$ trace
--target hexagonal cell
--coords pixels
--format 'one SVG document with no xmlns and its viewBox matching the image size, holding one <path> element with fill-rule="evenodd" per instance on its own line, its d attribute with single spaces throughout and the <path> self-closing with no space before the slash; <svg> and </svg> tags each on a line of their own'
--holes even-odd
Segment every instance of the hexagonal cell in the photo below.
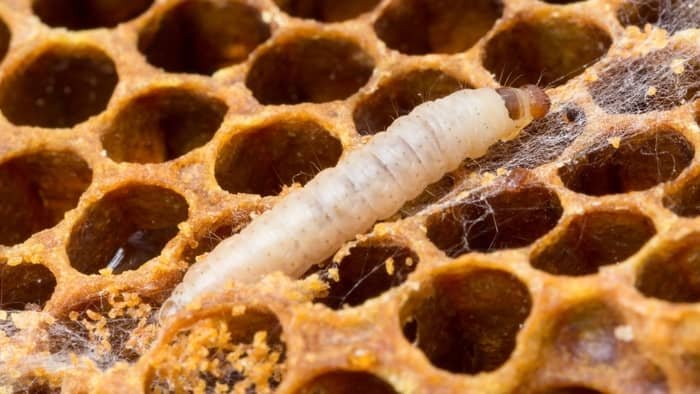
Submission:
<svg viewBox="0 0 700 394">
<path fill-rule="evenodd" d="M 219 151 L 215 167 L 215 176 L 220 187 L 232 193 L 251 193 L 265 196 L 278 194 L 284 186 L 297 182 L 303 185 L 323 169 L 334 166 L 340 158 L 342 147 L 341 142 L 313 120 L 293 119 L 289 120 L 279 119 L 238 133 Z"/>
<path fill-rule="evenodd" d="M 638 270 L 635 285 L 638 290 L 647 297 L 651 297 L 671 302 L 683 303 L 700 302 L 700 234 L 691 234 L 677 241 L 670 241 L 652 254 L 643 260 Z"/>
<path fill-rule="evenodd" d="M 561 109 L 548 113 L 545 117 L 536 120 L 522 130 L 516 138 L 508 141 L 500 141 L 490 147 L 485 155 L 478 159 L 465 161 L 467 168 L 480 172 L 497 171 L 503 168 L 509 169 L 520 168 L 530 169 L 553 162 L 573 143 L 584 130 L 587 120 L 584 111 L 579 107 L 573 104 L 564 104 Z"/>
<path fill-rule="evenodd" d="M 181 258 L 192 265 L 197 259 L 200 256 L 210 252 L 222 241 L 240 232 L 248 224 L 252 221 L 251 212 L 245 211 L 237 211 L 231 216 L 220 220 L 215 223 L 198 238 L 196 246 L 193 247 L 189 246 L 184 250 Z"/>
<path fill-rule="evenodd" d="M 623 26 L 628 26 L 633 25 L 643 29 L 646 24 L 656 25 L 666 30 L 670 33 L 674 33 L 683 30 L 700 26 L 700 11 L 695 7 L 690 7 L 686 1 L 682 0 L 631 0 L 622 4 L 617 11 L 617 15 L 618 19 Z"/>
<path fill-rule="evenodd" d="M 419 260 L 418 256 L 410 249 L 390 240 L 369 240 L 361 243 L 351 248 L 350 253 L 341 260 L 339 264 L 331 264 L 320 272 L 330 287 L 327 296 L 315 300 L 335 309 L 341 309 L 344 305 L 357 306 L 368 300 L 379 296 L 390 289 L 399 285 L 405 281 L 411 272 L 415 270 Z M 328 271 L 332 269 L 338 273 L 332 274 Z"/>
<path fill-rule="evenodd" d="M 515 248 L 527 246 L 554 228 L 562 214 L 563 210 L 557 195 L 542 185 L 526 185 L 506 186 L 492 194 L 474 196 L 461 203 L 431 214 L 427 219 L 426 225 L 428 238 L 440 249 L 453 258 L 472 251 L 486 252 L 509 248 Z"/>
<path fill-rule="evenodd" d="M 567 275 L 576 276 L 596 273 L 601 266 L 617 263 L 626 259 L 636 253 L 656 232 L 653 222 L 643 214 L 627 210 L 613 210 L 609 211 L 594 211 L 577 216 L 569 223 L 564 231 L 556 240 L 549 244 L 542 250 L 536 252 L 531 258 L 531 263 L 534 267 L 556 275 Z"/>
<path fill-rule="evenodd" d="M 92 179 L 92 171 L 83 159 L 70 151 L 40 151 L 16 157 L 0 165 L 0 226 L 0 244 L 10 246 L 21 243 L 37 232 L 52 227 L 62 220 L 65 213 L 76 207 L 80 197 L 90 184 Z"/>
<path fill-rule="evenodd" d="M 380 3 L 380 0 L 348 0 L 344 1 L 330 0 L 274 0 L 279 8 L 291 16 L 308 19 L 314 19 L 323 22 L 339 22 L 354 18 L 370 11 Z"/>
<path fill-rule="evenodd" d="M 401 313 L 406 338 L 422 351 L 434 366 L 451 372 L 473 374 L 495 370 L 506 362 L 515 348 L 517 335 L 530 313 L 532 302 L 528 289 L 519 279 L 507 272 L 489 269 L 478 269 L 465 273 L 453 273 L 441 274 L 434 278 L 428 294 L 423 294 L 412 297 L 403 307 Z"/>
<path fill-rule="evenodd" d="M 221 124 L 228 107 L 223 101 L 204 93 L 185 88 L 168 87 L 150 91 L 134 98 L 122 109 L 102 137 L 103 146 L 110 158 L 118 162 L 157 163 L 177 158 L 207 143 L 213 136 Z"/>
<path fill-rule="evenodd" d="M 249 393 L 254 392 L 268 393 L 273 392 L 283 379 L 285 371 L 286 346 L 281 325 L 276 316 L 266 309 L 248 306 L 242 314 L 232 315 L 230 309 L 221 316 L 214 316 L 201 319 L 182 329 L 154 357 L 152 378 L 149 392 L 215 392 L 214 387 L 219 392 Z"/>
<path fill-rule="evenodd" d="M 495 0 L 469 0 L 447 1 L 412 0 L 394 0 L 384 11 L 373 26 L 378 36 L 388 47 L 410 55 L 419 55 L 431 53 L 457 53 L 469 49 L 491 29 L 497 19 L 501 17 L 503 6 L 501 1 Z"/>
<path fill-rule="evenodd" d="M 15 69 L 0 84 L 0 109 L 8 120 L 17 125 L 33 126 L 51 128 L 65 128 L 74 126 L 101 112 L 106 108 L 119 79 L 115 65 L 108 55 L 95 47 L 83 45 L 56 44 L 44 50 Z"/>
<path fill-rule="evenodd" d="M 398 394 L 398 392 L 386 381 L 371 373 L 361 371 L 337 370 L 324 373 L 314 378 L 294 393 L 299 394 L 320 394 L 324 393 L 341 394 L 353 394 L 357 393 L 376 394 Z"/>
<path fill-rule="evenodd" d="M 67 247 L 67 251 L 72 267 L 85 274 L 97 274 L 101 269 L 110 268 L 116 274 L 129 270 L 135 270 L 147 261 L 159 255 L 164 246 L 178 233 L 178 223 L 186 220 L 188 216 L 188 204 L 182 196 L 168 189 L 158 186 L 139 184 L 129 184 L 106 194 L 103 198 L 87 208 L 83 216 L 73 227 Z"/>
<path fill-rule="evenodd" d="M 374 61 L 365 51 L 354 42 L 338 37 L 322 37 L 304 38 L 279 43 L 267 49 L 256 58 L 246 78 L 246 85 L 261 104 L 295 104 L 307 102 L 320 103 L 344 99 L 355 93 L 369 80 L 374 68 Z"/>
<path fill-rule="evenodd" d="M 137 47 L 146 57 L 148 62 L 169 72 L 212 74 L 219 69 L 245 61 L 251 52 L 270 37 L 270 28 L 263 20 L 259 10 L 242 1 L 187 0 L 179 3 L 162 16 L 151 21 L 140 34 Z"/>
<path fill-rule="evenodd" d="M 602 142 L 592 150 L 583 152 L 559 169 L 558 173 L 566 187 L 576 192 L 594 196 L 598 196 L 644 190 L 674 179 L 689 165 L 694 155 L 694 148 L 684 136 L 670 129 L 662 129 L 652 133 L 638 133 L 622 138 L 617 148 L 610 143 Z"/>
<path fill-rule="evenodd" d="M 57 284 L 56 279 L 52 272 L 43 265 L 24 262 L 18 265 L 10 266 L 4 261 L 0 261 L 0 309 L 7 310 L 34 310 L 41 309 L 51 297 Z"/>
<path fill-rule="evenodd" d="M 692 100 L 700 90 L 700 86 L 697 82 L 700 78 L 700 55 L 684 46 L 672 46 L 638 58 L 620 59 L 606 66 L 598 75 L 598 79 L 590 85 L 589 91 L 596 104 L 609 113 L 627 113 L 638 114 L 654 111 L 661 111 L 668 110 Z"/>
<path fill-rule="evenodd" d="M 564 352 L 570 357 L 578 362 L 590 364 L 613 364 L 621 358 L 625 347 L 633 346 L 626 342 L 618 340 L 615 335 L 615 328 L 624 324 L 624 320 L 616 310 L 602 302 L 595 300 L 590 300 L 571 308 L 560 315 L 555 322 L 553 344 L 555 352 Z"/>
<path fill-rule="evenodd" d="M 663 199 L 663 204 L 677 215 L 687 217 L 695 217 L 700 215 L 700 175 L 696 175 L 691 178 L 685 180 L 676 188 L 667 192 Z"/>
<path fill-rule="evenodd" d="M 409 113 L 415 107 L 421 103 L 443 97 L 468 86 L 459 80 L 441 71 L 432 69 L 410 71 L 402 75 L 392 77 L 389 81 L 384 83 L 371 95 L 361 101 L 354 110 L 353 115 L 356 130 L 362 135 L 374 134 L 385 130 L 398 117 Z"/>
<path fill-rule="evenodd" d="M 561 85 L 582 72 L 606 53 L 611 44 L 611 38 L 605 31 L 591 22 L 576 20 L 567 17 L 548 14 L 547 19 L 523 19 L 508 29 L 497 34 L 487 44 L 483 61 L 484 66 L 495 75 L 500 83 L 507 86 L 519 86 L 525 84 L 537 84 L 551 87 Z"/>
<path fill-rule="evenodd" d="M 34 0 L 32 7 L 34 13 L 46 24 L 52 27 L 64 27 L 74 30 L 79 30 L 106 27 L 110 28 L 134 18 L 146 11 L 155 0 L 133 0 L 125 2 L 117 0 Z"/>
<path fill-rule="evenodd" d="M 117 362 L 135 362 L 149 346 L 148 339 L 143 337 L 139 338 L 134 332 L 147 324 L 153 324 L 159 305 L 155 303 L 151 303 L 134 293 L 124 293 L 104 296 L 72 306 L 71 311 L 60 317 L 48 328 L 49 342 L 49 351 L 53 354 L 62 354 L 73 353 L 92 359 L 100 369 L 107 369 Z"/>
</svg>

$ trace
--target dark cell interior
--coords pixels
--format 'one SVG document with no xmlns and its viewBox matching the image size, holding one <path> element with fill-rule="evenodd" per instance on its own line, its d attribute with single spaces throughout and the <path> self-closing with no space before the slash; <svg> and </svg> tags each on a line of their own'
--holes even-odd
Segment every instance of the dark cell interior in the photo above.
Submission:
<svg viewBox="0 0 700 394">
<path fill-rule="evenodd" d="M 543 186 L 535 185 L 526 185 L 501 190 L 496 194 L 470 197 L 466 201 L 429 215 L 426 224 L 428 238 L 449 256 L 454 257 L 473 251 L 487 252 L 501 249 L 525 247 L 551 230 L 558 222 L 563 210 L 556 194 Z"/>
<path fill-rule="evenodd" d="M 65 44 L 50 47 L 12 71 L 4 80 L 0 88 L 0 108 L 9 121 L 17 125 L 33 126 L 51 128 L 66 128 L 74 126 L 103 111 L 107 106 L 119 78 L 113 61 L 101 50 L 91 47 Z"/>
<path fill-rule="evenodd" d="M 353 116 L 356 129 L 361 135 L 375 134 L 386 129 L 397 117 L 407 114 L 416 106 L 426 101 L 434 100 L 469 86 L 457 79 L 439 70 L 426 69 L 412 71 L 395 77 L 380 86 L 376 92 L 361 101 L 354 110 Z"/>
<path fill-rule="evenodd" d="M 369 372 L 336 370 L 334 371 L 326 372 L 316 377 L 295 392 L 297 394 L 354 394 L 358 393 L 367 394 L 396 394 L 398 393 L 388 382 Z"/>
<path fill-rule="evenodd" d="M 11 38 L 11 33 L 7 25 L 4 21 L 0 19 L 0 62 L 4 58 L 8 51 Z"/>
<path fill-rule="evenodd" d="M 700 176 L 696 175 L 684 181 L 673 190 L 668 191 L 663 200 L 665 206 L 679 216 L 690 217 L 694 217 L 700 215 Z"/>
<path fill-rule="evenodd" d="M 89 29 L 103 27 L 109 28 L 139 16 L 153 4 L 154 0 L 131 0 L 127 1 L 119 0 L 34 0 L 32 7 L 34 13 L 46 24 L 53 27 L 64 27 L 75 30 Z"/>
<path fill-rule="evenodd" d="M 308 102 L 319 103 L 345 99 L 359 90 L 369 79 L 372 74 L 374 66 L 374 60 L 356 44 L 340 37 L 318 37 L 314 38 L 299 38 L 292 41 L 282 42 L 266 50 L 255 59 L 246 78 L 246 85 L 261 104 L 295 104 Z"/>
<path fill-rule="evenodd" d="M 203 74 L 212 74 L 219 69 L 245 61 L 253 50 L 270 37 L 270 27 L 263 21 L 259 11 L 242 1 L 188 0 L 180 3 L 167 12 L 163 17 L 151 21 L 139 35 L 138 48 L 152 65 L 170 72 L 177 72 Z"/>
<path fill-rule="evenodd" d="M 611 144 L 604 142 L 592 150 L 579 155 L 559 169 L 559 175 L 566 187 L 576 192 L 594 196 L 598 196 L 644 190 L 674 179 L 689 165 L 694 155 L 694 148 L 686 138 L 673 130 L 661 130 L 654 133 L 642 133 L 622 138 L 617 148 Z"/>
<path fill-rule="evenodd" d="M 406 338 L 421 350 L 435 367 L 456 373 L 473 374 L 495 370 L 506 362 L 515 348 L 517 335 L 529 315 L 532 303 L 528 289 L 519 279 L 506 272 L 488 269 L 480 269 L 464 274 L 442 274 L 434 279 L 432 294 L 416 296 L 405 304 L 402 310 L 404 333 L 415 334 L 414 338 Z M 408 330 L 404 324 L 409 324 Z"/>
<path fill-rule="evenodd" d="M 200 236 L 195 247 L 188 247 L 183 253 L 183 259 L 191 264 L 195 262 L 198 257 L 210 252 L 222 241 L 238 233 L 252 220 L 248 211 L 240 211 L 235 213 L 230 217 L 220 220 L 213 225 L 204 233 Z"/>
<path fill-rule="evenodd" d="M 650 24 L 658 26 L 666 30 L 670 33 L 675 33 L 682 30 L 700 27 L 700 10 L 696 7 L 690 7 L 691 2 L 683 0 L 628 0 L 621 5 L 618 9 L 617 14 L 618 19 L 623 26 L 627 26 L 634 25 L 643 30 L 646 24 Z"/>
<path fill-rule="evenodd" d="M 352 19 L 370 11 L 380 3 L 380 0 L 345 0 L 341 1 L 335 0 L 274 0 L 278 7 L 288 14 L 295 17 L 310 19 L 314 19 L 323 22 L 338 22 Z"/>
<path fill-rule="evenodd" d="M 483 64 L 496 78 L 503 85 L 517 87 L 524 84 L 534 84 L 551 87 L 561 85 L 576 76 L 606 53 L 611 44 L 611 39 L 605 31 L 591 23 L 577 21 L 564 17 L 551 16 L 545 19 L 524 19 L 490 39 L 485 49 Z"/>
<path fill-rule="evenodd" d="M 692 234 L 677 241 L 663 245 L 655 252 L 643 260 L 637 274 L 635 285 L 640 292 L 646 296 L 671 302 L 684 303 L 700 302 L 700 235 Z"/>
<path fill-rule="evenodd" d="M 0 235 L 0 244 L 10 246 L 23 242 L 37 232 L 52 227 L 62 220 L 66 212 L 76 207 L 82 194 L 90 184 L 92 179 L 92 171 L 86 162 L 74 153 L 67 151 L 41 151 L 16 157 L 0 165 Z"/>
<path fill-rule="evenodd" d="M 386 291 L 403 283 L 410 273 L 414 271 L 418 263 L 418 256 L 408 248 L 389 241 L 366 241 L 350 249 L 350 254 L 343 258 L 339 264 L 331 264 L 328 268 L 337 268 L 339 276 L 338 282 L 331 278 L 325 278 L 330 287 L 328 296 L 315 300 L 335 309 L 341 308 L 345 305 L 354 306 L 359 305 L 370 299 L 379 296 Z"/>
<path fill-rule="evenodd" d="M 175 159 L 207 143 L 213 136 L 221 124 L 228 107 L 223 101 L 202 93 L 182 88 L 163 88 L 140 95 L 133 99 L 121 110 L 102 136 L 102 144 L 110 158 L 118 162 L 155 163 Z"/>
<path fill-rule="evenodd" d="M 431 53 L 456 53 L 465 51 L 478 42 L 492 27 L 497 19 L 501 17 L 503 6 L 500 0 L 463 0 L 449 1 L 441 0 L 437 1 L 427 0 L 394 0 L 384 11 L 373 26 L 378 36 L 388 47 L 410 55 L 419 55 Z"/>
<path fill-rule="evenodd" d="M 188 218 L 188 204 L 182 196 L 164 187 L 141 184 L 130 184 L 110 192 L 86 210 L 83 216 L 74 226 L 70 235 L 67 251 L 72 267 L 85 274 L 96 274 L 102 269 L 110 267 L 115 274 L 130 270 L 134 270 L 150 259 L 160 255 L 162 249 L 178 232 L 177 225 Z"/>
<path fill-rule="evenodd" d="M 218 183 L 223 189 L 233 193 L 251 193 L 265 196 L 278 194 L 284 186 L 297 182 L 303 185 L 310 180 L 320 171 L 336 164 L 342 152 L 342 146 L 339 140 L 313 121 L 292 119 L 276 121 L 238 133 L 221 149 L 216 160 L 215 173 Z"/>
<path fill-rule="evenodd" d="M 18 265 L 10 266 L 4 261 L 0 263 L 0 309 L 7 310 L 34 310 L 41 309 L 51 297 L 57 283 L 56 279 L 50 270 L 43 265 L 24 262 Z"/>
<path fill-rule="evenodd" d="M 626 259 L 636 253 L 656 232 L 653 222 L 647 217 L 640 213 L 622 210 L 596 211 L 583 214 L 572 220 L 567 226 L 563 234 L 541 251 L 537 251 L 531 258 L 531 264 L 537 268 L 556 275 L 584 275 L 596 273 L 601 266 L 617 263 Z"/>
</svg>

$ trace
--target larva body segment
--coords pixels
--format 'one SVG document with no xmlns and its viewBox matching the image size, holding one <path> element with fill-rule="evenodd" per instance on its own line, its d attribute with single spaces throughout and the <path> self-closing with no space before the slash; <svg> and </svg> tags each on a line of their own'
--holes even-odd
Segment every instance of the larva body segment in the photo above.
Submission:
<svg viewBox="0 0 700 394">
<path fill-rule="evenodd" d="M 535 87 L 522 89 L 491 89 L 463 90 L 438 100 L 421 104 L 409 114 L 399 118 L 383 133 L 377 134 L 369 143 L 346 156 L 336 167 L 322 171 L 302 189 L 292 192 L 271 209 L 258 217 L 237 235 L 223 241 L 203 260 L 192 266 L 161 311 L 161 317 L 174 313 L 202 294 L 223 288 L 229 281 L 252 282 L 271 272 L 280 271 L 297 278 L 310 267 L 333 254 L 343 243 L 370 228 L 372 224 L 395 213 L 405 202 L 414 198 L 427 186 L 458 166 L 464 159 L 482 156 L 493 143 L 513 137 L 536 116 L 544 116 L 549 106 L 547 96 Z"/>
</svg>

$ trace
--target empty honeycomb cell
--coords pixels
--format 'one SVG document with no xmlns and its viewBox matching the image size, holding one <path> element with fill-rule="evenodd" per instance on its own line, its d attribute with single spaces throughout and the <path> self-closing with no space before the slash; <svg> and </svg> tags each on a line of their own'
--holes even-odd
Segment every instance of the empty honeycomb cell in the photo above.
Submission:
<svg viewBox="0 0 700 394">
<path fill-rule="evenodd" d="M 244 211 L 235 213 L 232 217 L 220 221 L 211 226 L 197 241 L 196 246 L 187 248 L 183 253 L 183 259 L 191 264 L 195 262 L 198 257 L 210 252 L 222 241 L 240 232 L 252 220 L 251 213 Z"/>
<path fill-rule="evenodd" d="M 161 88 L 141 95 L 133 99 L 122 109 L 102 137 L 102 144 L 109 157 L 118 162 L 129 162 L 146 163 L 161 162 L 177 158 L 207 143 L 213 136 L 221 124 L 228 108 L 225 103 L 218 99 L 190 89 L 180 88 Z"/>
<path fill-rule="evenodd" d="M 0 84 L 0 109 L 8 120 L 15 124 L 51 128 L 60 128 L 71 127 L 86 120 L 92 116 L 101 113 L 107 106 L 119 78 L 113 61 L 102 51 L 92 46 L 82 45 L 57 44 L 46 49 L 36 56 L 12 71 Z"/>
<path fill-rule="evenodd" d="M 664 197 L 663 202 L 665 206 L 679 216 L 690 217 L 695 217 L 700 215 L 700 176 L 696 175 L 691 178 L 686 180 L 681 183 L 680 187 L 675 190 L 668 192 Z"/>
<path fill-rule="evenodd" d="M 353 116 L 356 129 L 362 135 L 374 134 L 385 130 L 398 117 L 407 114 L 415 107 L 423 102 L 443 97 L 468 86 L 459 80 L 441 71 L 432 69 L 424 69 L 411 71 L 402 75 L 396 76 L 380 86 L 376 92 L 361 101 L 354 110 Z"/>
<path fill-rule="evenodd" d="M 55 277 L 49 269 L 42 265 L 29 263 L 22 263 L 18 265 L 11 266 L 4 262 L 0 262 L 0 309 L 7 310 L 30 310 L 41 309 L 51 297 L 57 283 Z"/>
<path fill-rule="evenodd" d="M 700 302 L 700 234 L 691 234 L 677 241 L 668 243 L 643 260 L 637 274 L 635 285 L 638 290 L 646 296 L 672 302 L 685 303 Z"/>
<path fill-rule="evenodd" d="M 501 141 L 491 146 L 484 157 L 474 160 L 467 160 L 465 163 L 468 168 L 478 172 L 495 171 L 504 168 L 510 169 L 517 168 L 533 168 L 550 163 L 559 157 L 578 137 L 583 131 L 587 121 L 585 113 L 580 107 L 572 104 L 564 104 L 561 109 L 548 113 L 545 117 L 536 120 L 522 130 L 517 137 L 508 141 Z"/>
<path fill-rule="evenodd" d="M 275 315 L 264 308 L 246 307 L 242 314 L 231 314 L 230 310 L 222 316 L 215 316 L 204 318 L 181 330 L 177 334 L 158 355 L 150 385 L 150 392 L 214 392 L 215 387 L 219 387 L 218 392 L 252 393 L 257 392 L 266 393 L 273 392 L 283 378 L 285 370 L 286 347 L 281 324 Z M 204 364 L 209 366 L 201 371 L 199 366 Z M 194 390 L 197 386 L 202 390 Z"/>
<path fill-rule="evenodd" d="M 611 143 L 602 142 L 594 149 L 580 154 L 559 169 L 559 175 L 566 187 L 576 192 L 594 196 L 598 196 L 644 190 L 674 179 L 689 165 L 694 155 L 694 148 L 684 136 L 670 129 L 664 129 L 654 132 L 638 133 L 627 137 L 623 137 L 617 147 Z"/>
<path fill-rule="evenodd" d="M 316 377 L 295 392 L 297 394 L 353 394 L 357 393 L 370 394 L 397 394 L 398 392 L 387 382 L 373 374 L 368 372 L 356 371 L 341 371 L 326 372 Z"/>
<path fill-rule="evenodd" d="M 624 351 L 623 347 L 628 346 L 626 342 L 620 341 L 615 337 L 615 328 L 624 325 L 624 321 L 616 310 L 602 302 L 595 300 L 591 300 L 575 306 L 566 311 L 559 316 L 554 328 L 555 333 L 553 346 L 556 352 L 565 352 L 565 354 L 578 362 L 589 364 L 614 364 L 621 358 Z"/>
<path fill-rule="evenodd" d="M 0 237 L 0 244 L 10 246 L 23 242 L 37 232 L 52 227 L 62 220 L 65 213 L 76 206 L 80 197 L 90 184 L 92 179 L 92 171 L 83 159 L 70 151 L 39 151 L 16 157 L 0 165 Z"/>
<path fill-rule="evenodd" d="M 53 27 L 65 27 L 69 29 L 78 30 L 105 27 L 112 27 L 136 17 L 148 9 L 154 0 L 134 0 L 125 2 L 118 0 L 35 0 L 32 5 L 34 13 L 46 24 Z"/>
<path fill-rule="evenodd" d="M 700 26 L 700 11 L 689 2 L 682 0 L 629 0 L 618 7 L 617 16 L 620 22 L 624 26 L 633 25 L 643 29 L 646 24 L 651 24 L 656 25 L 672 33 L 691 28 L 696 28 Z"/>
<path fill-rule="evenodd" d="M 507 187 L 494 194 L 470 197 L 465 201 L 431 214 L 427 219 L 427 236 L 437 247 L 451 257 L 456 257 L 471 251 L 485 252 L 508 248 L 515 248 L 527 246 L 554 228 L 562 214 L 563 209 L 556 194 L 542 185 L 525 185 L 523 186 Z"/>
<path fill-rule="evenodd" d="M 517 334 L 530 313 L 532 302 L 528 289 L 518 278 L 504 271 L 488 269 L 478 269 L 467 273 L 440 274 L 433 280 L 431 293 L 415 296 L 404 305 L 401 313 L 404 324 L 414 322 L 415 338 L 406 337 L 424 353 L 434 366 L 451 372 L 473 374 L 495 370 L 506 362 L 515 348 Z"/>
<path fill-rule="evenodd" d="M 289 119 L 291 120 L 277 120 L 237 133 L 219 152 L 215 167 L 215 176 L 220 186 L 231 193 L 250 193 L 265 196 L 278 194 L 284 187 L 296 183 L 305 184 L 323 169 L 334 166 L 340 158 L 342 147 L 340 141 L 315 122 L 310 120 Z"/>
<path fill-rule="evenodd" d="M 597 105 L 610 113 L 627 113 L 638 114 L 654 111 L 662 111 L 671 109 L 693 99 L 700 90 L 700 86 L 697 82 L 700 78 L 700 55 L 695 51 L 690 51 L 686 48 L 672 46 L 637 58 L 625 59 L 619 59 L 607 65 L 598 75 L 598 79 L 589 86 L 590 93 Z"/>
<path fill-rule="evenodd" d="M 273 0 L 284 12 L 295 17 L 310 19 L 314 19 L 323 22 L 339 22 L 354 18 L 362 14 L 370 11 L 380 3 L 380 0 L 351 0 L 347 1 L 327 0 Z"/>
<path fill-rule="evenodd" d="M 508 29 L 501 32 L 488 41 L 484 54 L 483 65 L 493 73 L 501 84 L 508 86 L 519 86 L 525 84 L 535 84 L 551 87 L 561 85 L 582 72 L 606 53 L 611 44 L 611 38 L 607 33 L 591 21 L 577 20 L 568 17 L 551 15 L 546 18 L 530 19 L 522 19 Z"/>
<path fill-rule="evenodd" d="M 339 309 L 345 305 L 354 306 L 359 305 L 370 299 L 378 296 L 390 289 L 399 285 L 405 281 L 410 273 L 414 271 L 418 263 L 418 256 L 408 248 L 390 241 L 379 240 L 377 241 L 366 241 L 351 248 L 349 254 L 342 259 L 338 265 L 334 264 L 327 268 L 325 275 L 329 288 L 328 295 L 315 301 L 323 303 L 334 309 Z M 329 269 L 338 270 L 335 280 L 327 271 Z"/>
<path fill-rule="evenodd" d="M 479 41 L 492 27 L 497 19 L 501 16 L 503 8 L 502 2 L 497 0 L 460 0 L 456 1 L 402 0 L 394 0 L 383 12 L 373 26 L 378 36 L 388 47 L 410 55 L 419 55 L 431 53 L 457 53 L 467 50 Z"/>
<path fill-rule="evenodd" d="M 564 231 L 554 242 L 549 244 L 542 250 L 535 253 L 531 258 L 532 265 L 537 268 L 556 275 L 569 275 L 576 276 L 596 273 L 601 266 L 617 263 L 626 259 L 636 253 L 656 232 L 653 222 L 646 216 L 637 212 L 626 210 L 610 210 L 589 212 L 578 216 L 569 223 Z"/>
<path fill-rule="evenodd" d="M 369 80 L 374 68 L 374 61 L 363 49 L 353 42 L 343 38 L 318 36 L 313 38 L 303 37 L 290 41 L 282 42 L 268 48 L 255 59 L 246 78 L 246 84 L 258 101 L 263 104 L 295 104 L 307 102 L 320 103 L 344 99 L 355 93 Z"/>
<path fill-rule="evenodd" d="M 67 251 L 72 267 L 85 274 L 95 274 L 105 268 L 111 268 L 113 273 L 117 274 L 129 270 L 135 270 L 147 261 L 159 255 L 164 246 L 179 232 L 177 225 L 188 218 L 188 204 L 182 196 L 163 187 L 141 184 L 130 184 L 108 193 L 86 210 L 81 218 L 73 227 L 67 247 Z"/>
<path fill-rule="evenodd" d="M 180 3 L 165 14 L 154 19 L 139 34 L 138 47 L 150 64 L 170 72 L 212 74 L 219 69 L 245 61 L 251 52 L 270 37 L 270 28 L 263 20 L 259 11 L 244 1 L 187 0 Z"/>
</svg>

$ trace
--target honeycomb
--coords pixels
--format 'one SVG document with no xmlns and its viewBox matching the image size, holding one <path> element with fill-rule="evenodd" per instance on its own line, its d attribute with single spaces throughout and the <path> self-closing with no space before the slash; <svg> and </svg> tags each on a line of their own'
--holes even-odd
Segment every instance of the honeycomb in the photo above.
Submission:
<svg viewBox="0 0 700 394">
<path fill-rule="evenodd" d="M 2 0 L 0 8 L 0 304 L 0 392 L 35 393 L 141 392 L 332 393 L 694 393 L 700 391 L 700 169 L 694 154 L 700 140 L 700 46 L 700 4 L 695 0 L 345 0 Z M 334 257 L 296 281 L 274 273 L 255 285 L 237 285 L 205 300 L 166 329 L 157 324 L 156 311 L 192 263 L 278 201 L 420 103 L 466 87 L 518 86 L 527 82 L 545 86 L 554 103 L 551 114 L 529 126 L 518 139 L 493 146 L 485 158 L 469 161 L 431 186 L 392 217 L 345 245 Z"/>
</svg>

